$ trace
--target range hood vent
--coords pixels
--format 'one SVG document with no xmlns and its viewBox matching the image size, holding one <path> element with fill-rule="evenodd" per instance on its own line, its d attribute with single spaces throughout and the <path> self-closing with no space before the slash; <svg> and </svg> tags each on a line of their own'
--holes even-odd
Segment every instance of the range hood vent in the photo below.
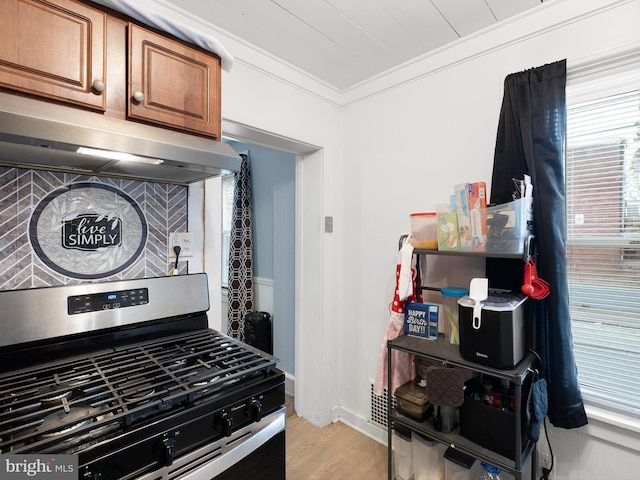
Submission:
<svg viewBox="0 0 640 480">
<path fill-rule="evenodd" d="M 96 113 L 40 101 L 0 92 L 0 165 L 34 169 L 42 169 L 150 181 L 186 184 L 241 170 L 241 158 L 228 144 L 200 137 L 124 120 L 109 117 Z"/>
</svg>

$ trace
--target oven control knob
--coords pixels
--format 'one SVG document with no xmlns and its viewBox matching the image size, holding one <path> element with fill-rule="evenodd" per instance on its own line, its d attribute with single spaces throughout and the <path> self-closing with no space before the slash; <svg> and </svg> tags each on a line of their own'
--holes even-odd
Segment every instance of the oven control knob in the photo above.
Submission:
<svg viewBox="0 0 640 480">
<path fill-rule="evenodd" d="M 223 411 L 218 418 L 216 425 L 221 431 L 224 435 L 228 437 L 232 435 L 233 429 L 233 417 L 228 411 Z"/>
<path fill-rule="evenodd" d="M 260 422 L 262 418 L 262 403 L 257 399 L 251 399 L 249 403 L 249 417 L 253 419 L 256 422 Z"/>
<path fill-rule="evenodd" d="M 175 457 L 176 451 L 176 440 L 171 437 L 164 437 L 159 445 L 158 452 L 158 460 L 160 464 L 164 466 L 168 466 L 172 465 Z"/>
</svg>

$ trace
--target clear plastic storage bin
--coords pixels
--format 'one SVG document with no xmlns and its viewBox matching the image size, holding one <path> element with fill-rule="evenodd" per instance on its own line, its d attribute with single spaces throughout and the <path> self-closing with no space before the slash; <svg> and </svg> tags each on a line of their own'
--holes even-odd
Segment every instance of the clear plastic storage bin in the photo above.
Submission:
<svg viewBox="0 0 640 480">
<path fill-rule="evenodd" d="M 394 456 L 395 470 L 396 480 L 413 480 L 413 463 L 412 440 L 411 431 L 401 432 L 394 430 L 393 433 L 392 444 Z"/>
<path fill-rule="evenodd" d="M 445 480 L 472 480 L 471 474 L 471 470 L 468 468 L 457 464 L 451 460 L 445 459 Z"/>
<path fill-rule="evenodd" d="M 443 455 L 446 447 L 438 442 L 414 433 L 412 437 L 413 462 L 414 480 L 445 480 L 445 464 Z"/>
<path fill-rule="evenodd" d="M 486 209 L 487 236 L 486 241 L 486 251 L 491 252 L 518 253 L 523 253 L 525 240 L 528 236 L 533 234 L 533 197 L 526 197 L 508 203 L 492 206 Z"/>
<path fill-rule="evenodd" d="M 412 246 L 417 249 L 434 250 L 438 250 L 437 227 L 437 220 L 435 212 L 427 212 L 423 213 L 410 213 L 411 241 Z"/>
<path fill-rule="evenodd" d="M 454 345 L 459 345 L 460 341 L 459 332 L 459 313 L 457 301 L 461 298 L 469 293 L 469 290 L 465 288 L 460 288 L 450 287 L 448 288 L 442 288 L 441 293 L 443 297 L 443 314 L 441 317 L 441 321 L 443 325 L 443 331 L 445 340 Z"/>
</svg>

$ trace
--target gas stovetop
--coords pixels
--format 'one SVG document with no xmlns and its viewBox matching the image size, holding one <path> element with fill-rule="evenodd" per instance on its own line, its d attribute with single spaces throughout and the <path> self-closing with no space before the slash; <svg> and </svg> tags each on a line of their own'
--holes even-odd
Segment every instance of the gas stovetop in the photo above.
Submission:
<svg viewBox="0 0 640 480">
<path fill-rule="evenodd" d="M 24 453 L 37 452 L 72 453 L 121 434 L 146 422 L 159 420 L 208 402 L 221 402 L 220 398 L 239 387 L 263 381 L 275 368 L 275 359 L 236 340 L 208 329 L 115 347 L 90 354 L 32 366 L 22 370 L 0 374 L 0 453 Z"/>
<path fill-rule="evenodd" d="M 212 455 L 228 450 L 219 446 L 236 440 L 274 417 L 280 420 L 284 398 L 284 374 L 276 368 L 277 358 L 209 328 L 207 314 L 209 299 L 206 274 L 195 274 L 6 291 L 0 293 L 0 454 L 72 454 L 78 457 L 79 472 L 83 478 L 124 479 L 138 478 L 169 466 L 175 461 L 182 464 L 202 449 L 214 448 Z"/>
</svg>

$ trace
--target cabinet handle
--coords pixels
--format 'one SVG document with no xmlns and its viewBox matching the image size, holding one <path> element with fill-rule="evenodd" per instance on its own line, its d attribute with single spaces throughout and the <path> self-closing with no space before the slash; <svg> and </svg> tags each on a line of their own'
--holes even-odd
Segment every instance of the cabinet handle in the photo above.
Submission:
<svg viewBox="0 0 640 480">
<path fill-rule="evenodd" d="M 92 88 L 98 92 L 104 92 L 106 88 L 106 86 L 104 82 L 100 79 L 95 79 L 92 83 Z"/>
<path fill-rule="evenodd" d="M 137 102 L 141 102 L 144 100 L 145 96 L 143 92 L 139 91 L 134 91 L 133 94 L 133 99 L 137 101 Z"/>
</svg>

